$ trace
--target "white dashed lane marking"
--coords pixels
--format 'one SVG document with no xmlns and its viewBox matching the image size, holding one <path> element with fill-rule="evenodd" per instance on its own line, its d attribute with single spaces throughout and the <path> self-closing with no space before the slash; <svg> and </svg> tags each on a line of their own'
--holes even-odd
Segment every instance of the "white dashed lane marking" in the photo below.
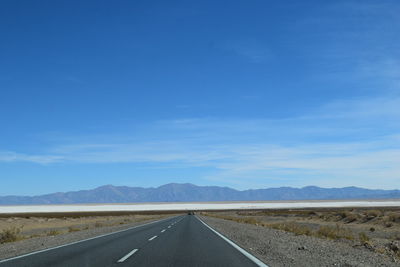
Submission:
<svg viewBox="0 0 400 267">
<path fill-rule="evenodd" d="M 156 238 L 158 237 L 156 236 L 154 236 L 149 239 L 147 240 L 150 241 L 151 241 L 155 239 Z"/>
<path fill-rule="evenodd" d="M 118 263 L 121 263 L 125 261 L 135 253 L 139 250 L 137 249 L 132 250 L 130 253 L 129 253 L 119 260 L 118 259 Z"/>
</svg>

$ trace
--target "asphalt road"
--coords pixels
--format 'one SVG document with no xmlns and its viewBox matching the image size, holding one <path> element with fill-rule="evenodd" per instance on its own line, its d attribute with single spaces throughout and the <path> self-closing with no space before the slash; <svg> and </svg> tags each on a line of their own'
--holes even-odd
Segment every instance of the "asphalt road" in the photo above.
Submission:
<svg viewBox="0 0 400 267">
<path fill-rule="evenodd" d="M 258 266 L 253 260 L 241 252 L 204 224 L 195 215 L 184 215 L 141 226 L 125 231 L 45 251 L 10 260 L 5 262 L 0 262 L 0 267 L 13 266 L 49 266 L 62 267 L 71 266 L 75 267 L 80 266 L 168 266 L 176 267 L 183 266 L 224 266 L 235 267 Z"/>
</svg>

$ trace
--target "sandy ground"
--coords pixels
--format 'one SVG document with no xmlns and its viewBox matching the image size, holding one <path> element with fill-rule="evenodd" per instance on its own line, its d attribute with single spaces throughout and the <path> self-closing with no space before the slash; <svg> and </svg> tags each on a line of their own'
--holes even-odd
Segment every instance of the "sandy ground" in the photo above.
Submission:
<svg viewBox="0 0 400 267">
<path fill-rule="evenodd" d="M 316 267 L 335 266 L 350 267 L 354 266 L 361 267 L 370 267 L 383 266 L 391 267 L 400 266 L 398 261 L 386 255 L 377 253 L 368 249 L 361 247 L 357 247 L 338 241 L 321 239 L 309 236 L 298 236 L 291 233 L 249 224 L 238 223 L 233 221 L 205 216 L 200 216 L 204 221 L 212 227 L 248 251 L 271 267 L 285 267 L 289 266 L 298 267 Z"/>
<path fill-rule="evenodd" d="M 233 211 L 208 212 L 202 213 L 209 222 L 251 250 L 257 248 L 262 258 L 267 255 L 266 259 L 277 259 L 272 266 L 318 266 L 318 262 L 322 260 L 326 262 L 328 267 L 337 262 L 341 266 L 400 266 L 400 208 L 352 208 L 350 209 L 315 209 L 293 210 Z M 277 258 L 265 251 L 266 248 L 282 256 Z M 375 257 L 376 261 L 365 261 L 369 257 Z M 278 252 L 276 248 L 283 250 Z"/>
<path fill-rule="evenodd" d="M 0 247 L 8 243 L 18 243 L 25 240 L 43 237 L 51 237 L 69 234 L 68 233 L 89 231 L 98 229 L 130 225 L 138 223 L 161 219 L 172 215 L 168 214 L 142 214 L 98 216 L 92 216 L 88 215 L 82 216 L 71 214 L 62 214 L 42 216 L 32 216 L 28 214 L 16 217 L 0 217 Z"/>
</svg>

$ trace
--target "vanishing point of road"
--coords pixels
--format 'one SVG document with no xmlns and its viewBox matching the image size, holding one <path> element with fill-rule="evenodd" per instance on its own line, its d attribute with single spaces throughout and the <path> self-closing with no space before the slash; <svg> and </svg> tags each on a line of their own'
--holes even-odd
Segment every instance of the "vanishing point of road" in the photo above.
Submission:
<svg viewBox="0 0 400 267">
<path fill-rule="evenodd" d="M 101 267 L 110 266 L 169 266 L 173 267 L 202 266 L 234 267 L 265 266 L 262 262 L 208 226 L 195 215 L 183 215 L 135 227 L 122 231 L 54 248 L 32 253 L 6 260 L 0 261 L 0 267 L 10 266 L 17 267 L 27 266 L 31 267 L 40 266 L 68 267 L 87 266 Z"/>
</svg>

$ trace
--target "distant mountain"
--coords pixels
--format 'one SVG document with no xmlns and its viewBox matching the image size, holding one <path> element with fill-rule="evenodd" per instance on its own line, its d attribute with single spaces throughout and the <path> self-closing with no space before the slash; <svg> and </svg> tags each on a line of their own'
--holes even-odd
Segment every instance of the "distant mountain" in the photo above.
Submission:
<svg viewBox="0 0 400 267">
<path fill-rule="evenodd" d="M 374 190 L 355 187 L 335 188 L 323 188 L 312 186 L 297 188 L 286 187 L 262 189 L 238 191 L 227 187 L 209 186 L 198 186 L 191 184 L 181 184 L 171 183 L 155 188 L 149 188 L 118 186 L 107 185 L 91 190 L 86 190 L 62 193 L 56 193 L 38 196 L 6 196 L 0 197 L 0 205 L 37 204 L 65 204 L 88 203 L 123 203 L 146 202 L 185 202 L 218 201 L 245 201 L 268 200 L 319 200 L 362 199 L 379 199 L 400 198 L 400 190 Z"/>
</svg>

